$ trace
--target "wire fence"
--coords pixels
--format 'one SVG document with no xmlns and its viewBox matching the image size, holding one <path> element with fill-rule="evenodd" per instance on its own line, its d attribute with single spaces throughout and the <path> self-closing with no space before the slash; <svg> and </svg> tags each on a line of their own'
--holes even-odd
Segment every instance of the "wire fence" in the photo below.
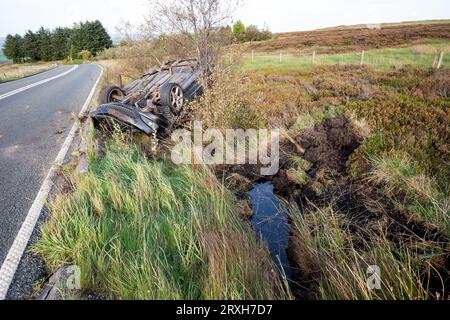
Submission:
<svg viewBox="0 0 450 320">
<path fill-rule="evenodd" d="M 409 66 L 440 69 L 441 68 L 450 66 L 450 54 L 447 54 L 443 51 L 435 53 L 430 53 L 416 52 L 410 49 L 379 49 L 381 50 L 363 51 L 350 53 L 334 54 L 318 54 L 317 52 L 296 54 L 294 53 L 260 53 L 252 52 L 244 55 L 245 68 L 255 69 L 269 67 L 281 67 L 281 68 L 317 66 L 326 65 L 350 65 L 369 66 L 377 68 L 385 68 Z"/>
</svg>

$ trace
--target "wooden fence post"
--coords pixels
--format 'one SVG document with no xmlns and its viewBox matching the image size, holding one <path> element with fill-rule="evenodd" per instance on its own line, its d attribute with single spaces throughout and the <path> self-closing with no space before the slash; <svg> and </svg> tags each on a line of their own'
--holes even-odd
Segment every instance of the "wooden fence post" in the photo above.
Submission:
<svg viewBox="0 0 450 320">
<path fill-rule="evenodd" d="M 439 70 L 441 68 L 443 61 L 444 55 L 444 51 L 441 51 L 438 62 L 436 69 Z"/>
<path fill-rule="evenodd" d="M 435 55 L 434 58 L 432 66 L 433 70 L 436 66 L 438 61 L 438 56 Z"/>
<path fill-rule="evenodd" d="M 365 52 L 365 50 L 362 50 L 361 55 L 361 59 L 360 64 L 361 68 L 364 64 Z"/>
<path fill-rule="evenodd" d="M 312 64 L 315 64 L 316 55 L 316 51 L 313 52 L 312 60 Z"/>
<path fill-rule="evenodd" d="M 281 52 L 280 54 L 280 57 L 279 60 L 281 64 L 283 58 L 283 54 Z"/>
<path fill-rule="evenodd" d="M 118 77 L 119 83 L 119 87 L 122 88 L 123 88 L 123 77 L 120 73 Z"/>
<path fill-rule="evenodd" d="M 252 50 L 252 62 L 254 62 L 254 50 Z"/>
</svg>

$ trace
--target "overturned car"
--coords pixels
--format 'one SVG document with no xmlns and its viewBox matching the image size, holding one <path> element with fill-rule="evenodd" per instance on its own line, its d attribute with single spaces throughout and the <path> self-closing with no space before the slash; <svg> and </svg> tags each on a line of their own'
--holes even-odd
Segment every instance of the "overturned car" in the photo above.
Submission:
<svg viewBox="0 0 450 320">
<path fill-rule="evenodd" d="M 179 60 L 163 64 L 160 69 L 151 69 L 139 79 L 126 86 L 108 86 L 101 92 L 100 99 L 101 106 L 92 111 L 90 115 L 96 126 L 110 129 L 117 125 L 122 130 L 140 131 L 148 135 L 154 135 L 160 133 L 169 126 L 173 118 L 182 114 L 188 102 L 197 96 L 202 94 L 203 90 L 200 80 L 201 72 L 197 60 Z"/>
</svg>

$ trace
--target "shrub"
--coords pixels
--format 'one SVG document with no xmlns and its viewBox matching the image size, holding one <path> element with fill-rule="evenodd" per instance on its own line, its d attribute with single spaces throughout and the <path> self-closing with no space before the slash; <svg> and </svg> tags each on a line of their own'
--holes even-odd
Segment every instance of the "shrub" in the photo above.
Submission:
<svg viewBox="0 0 450 320">
<path fill-rule="evenodd" d="M 387 95 L 386 97 L 378 98 L 367 101 L 354 101 L 347 106 L 360 117 L 365 118 L 377 133 L 364 147 L 367 155 L 379 155 L 391 149 L 401 150 L 409 154 L 433 175 L 444 177 L 450 174 L 449 169 L 444 160 L 450 157 L 448 143 L 450 136 L 448 125 L 450 121 L 450 112 L 448 108 L 444 109 L 437 108 L 416 100 L 405 100 L 395 95 Z M 380 142 L 374 144 L 375 140 Z"/>
<path fill-rule="evenodd" d="M 91 57 L 92 56 L 91 52 L 87 50 L 84 50 L 78 53 L 78 57 L 82 59 L 84 61 L 88 61 Z"/>
<path fill-rule="evenodd" d="M 235 71 L 224 65 L 220 65 L 215 68 L 213 76 L 213 84 L 211 88 L 205 92 L 203 96 L 194 103 L 192 105 L 198 119 L 204 121 L 207 126 L 212 128 L 227 129 L 244 129 L 255 128 L 255 129 L 267 127 L 268 123 L 263 114 L 263 110 L 254 104 L 253 96 L 246 86 Z"/>
<path fill-rule="evenodd" d="M 237 21 L 233 26 L 233 31 L 234 41 L 238 43 L 249 42 L 259 41 L 263 41 L 268 40 L 272 38 L 272 33 L 265 27 L 262 31 L 255 25 L 250 25 L 246 27 L 241 21 Z"/>
</svg>

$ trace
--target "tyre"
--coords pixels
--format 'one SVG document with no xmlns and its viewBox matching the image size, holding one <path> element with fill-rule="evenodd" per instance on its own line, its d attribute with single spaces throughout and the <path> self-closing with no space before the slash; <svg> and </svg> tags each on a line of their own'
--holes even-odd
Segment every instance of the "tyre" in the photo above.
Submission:
<svg viewBox="0 0 450 320">
<path fill-rule="evenodd" d="M 121 88 L 117 86 L 108 86 L 104 89 L 103 89 L 100 95 L 100 102 L 102 105 L 114 102 L 122 102 L 119 100 L 114 98 L 114 96 L 119 96 L 123 97 L 126 95 L 124 90 Z"/>
<path fill-rule="evenodd" d="M 173 113 L 170 107 L 168 106 L 159 106 L 158 109 L 159 114 L 170 122 L 171 121 L 172 121 L 175 115 Z"/>
<path fill-rule="evenodd" d="M 160 102 L 161 106 L 168 106 L 174 115 L 179 115 L 183 109 L 185 104 L 184 94 L 182 88 L 178 84 L 172 83 L 168 83 L 161 86 L 160 91 Z"/>
</svg>

